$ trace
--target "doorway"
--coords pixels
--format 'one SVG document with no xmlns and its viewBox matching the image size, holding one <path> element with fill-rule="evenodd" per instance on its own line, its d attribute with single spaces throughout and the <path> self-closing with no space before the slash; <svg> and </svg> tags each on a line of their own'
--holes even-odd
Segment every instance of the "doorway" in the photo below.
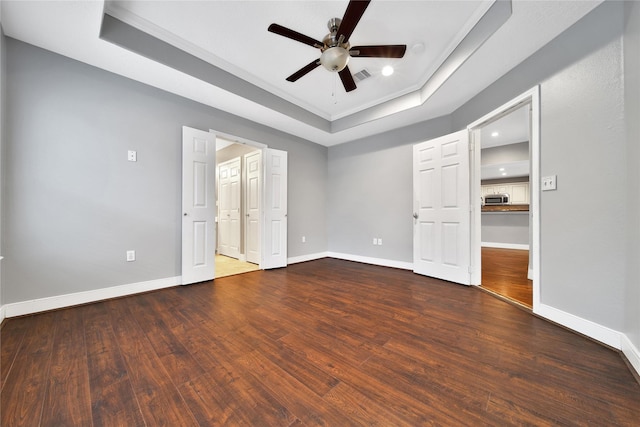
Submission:
<svg viewBox="0 0 640 427">
<path fill-rule="evenodd" d="M 260 147 L 234 141 L 221 137 L 216 137 L 216 172 L 218 184 L 216 188 L 217 226 L 218 230 L 216 244 L 215 267 L 215 277 L 219 278 L 259 270 L 260 266 L 260 202 L 262 198 L 262 152 Z"/>
<path fill-rule="evenodd" d="M 529 180 L 531 166 L 530 157 L 530 102 L 497 119 L 481 127 L 480 171 L 482 203 L 481 212 L 481 257 L 482 273 L 481 288 L 531 309 L 532 305 L 532 281 L 528 279 L 530 257 L 529 252 L 530 228 L 529 224 L 530 190 Z"/>
<path fill-rule="evenodd" d="M 472 141 L 472 168 L 471 187 L 473 215 L 472 247 L 473 283 L 488 291 L 534 311 L 540 302 L 539 271 L 539 132 L 540 127 L 539 106 L 539 88 L 535 87 L 468 126 Z M 497 193 L 508 195 L 508 200 L 495 205 L 484 203 L 486 198 Z"/>
</svg>

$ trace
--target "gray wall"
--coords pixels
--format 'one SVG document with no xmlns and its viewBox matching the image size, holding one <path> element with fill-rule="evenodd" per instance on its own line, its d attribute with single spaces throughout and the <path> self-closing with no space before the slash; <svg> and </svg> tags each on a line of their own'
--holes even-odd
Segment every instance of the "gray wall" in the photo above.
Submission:
<svg viewBox="0 0 640 427">
<path fill-rule="evenodd" d="M 640 115 L 640 2 L 627 2 L 625 6 L 626 23 L 624 37 L 625 110 L 625 115 L 627 138 L 627 195 L 626 199 L 628 203 L 627 216 L 627 281 L 624 301 L 625 314 L 624 331 L 636 348 L 640 350 L 640 261 L 640 207 L 640 123 L 639 119 Z"/>
<path fill-rule="evenodd" d="M 529 212 L 512 212 L 508 213 L 496 212 L 485 212 L 481 214 L 481 241 L 488 243 L 516 244 L 523 245 L 529 245 Z"/>
<path fill-rule="evenodd" d="M 181 219 L 181 126 L 215 130 L 262 143 L 289 152 L 289 257 L 326 251 L 326 206 L 327 148 L 161 91 L 20 42 L 7 38 L 7 99 L 11 108 L 7 113 L 8 132 L 6 141 L 3 252 L 5 258 L 2 272 L 6 303 L 90 290 L 180 275 Z M 137 250 L 137 262 L 125 263 L 126 249 Z M 127 162 L 126 153 L 128 149 L 138 150 L 138 163 Z M 303 232 L 308 236 L 307 243 L 301 246 L 294 234 Z"/>
<path fill-rule="evenodd" d="M 528 141 L 494 147 L 484 148 L 481 151 L 481 165 L 487 165 L 512 162 L 529 160 L 529 145 Z"/>
<path fill-rule="evenodd" d="M 5 106 L 6 92 L 6 56 L 5 37 L 0 24 L 0 242 L 3 242 L 4 216 L 3 211 L 4 177 L 3 179 L 4 171 L 3 162 L 5 147 L 6 136 L 5 115 L 6 110 Z M 2 278 L 2 261 L 0 261 L 0 307 L 5 303 Z M 0 256 L 4 255 L 1 245 L 0 246 Z"/>
<path fill-rule="evenodd" d="M 412 228 L 412 144 L 451 132 L 450 118 L 439 118 L 380 135 L 329 148 L 328 221 L 329 251 L 339 253 L 406 262 L 413 262 Z M 383 246 L 373 246 L 372 238 L 382 238 Z"/>
<path fill-rule="evenodd" d="M 620 202 L 626 199 L 626 173 L 622 65 L 623 2 L 605 2 L 582 20 L 468 102 L 453 114 L 454 129 L 459 129 L 537 84 L 541 84 L 541 175 L 558 174 L 558 191 L 541 193 L 541 301 L 545 304 L 616 330 L 623 330 L 625 276 L 625 236 L 626 216 Z M 597 203 L 589 203 L 595 193 L 601 196 Z"/>
</svg>

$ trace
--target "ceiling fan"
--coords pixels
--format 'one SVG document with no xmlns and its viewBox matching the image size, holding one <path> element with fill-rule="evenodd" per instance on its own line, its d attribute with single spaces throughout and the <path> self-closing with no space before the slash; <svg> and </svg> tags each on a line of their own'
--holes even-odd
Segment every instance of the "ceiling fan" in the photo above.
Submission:
<svg viewBox="0 0 640 427">
<path fill-rule="evenodd" d="M 403 58 L 406 50 L 406 45 L 390 45 L 350 46 L 349 39 L 371 0 L 362 1 L 358 0 L 350 0 L 342 19 L 336 18 L 330 19 L 327 25 L 330 32 L 324 37 L 322 42 L 290 29 L 274 23 L 268 27 L 268 31 L 317 48 L 322 52 L 320 58 L 313 61 L 291 75 L 286 80 L 293 83 L 322 64 L 327 70 L 338 73 L 346 91 L 350 92 L 357 87 L 347 65 L 351 57 Z"/>
</svg>

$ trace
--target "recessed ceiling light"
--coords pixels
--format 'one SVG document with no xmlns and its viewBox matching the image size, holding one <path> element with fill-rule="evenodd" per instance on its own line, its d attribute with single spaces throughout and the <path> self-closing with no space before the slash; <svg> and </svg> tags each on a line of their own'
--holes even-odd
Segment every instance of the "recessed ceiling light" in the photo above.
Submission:
<svg viewBox="0 0 640 427">
<path fill-rule="evenodd" d="M 499 171 L 503 172 L 505 169 L 503 168 L 499 168 Z"/>
<path fill-rule="evenodd" d="M 492 138 L 493 137 L 495 137 L 499 136 L 499 132 L 495 131 L 491 133 Z"/>
<path fill-rule="evenodd" d="M 382 75 L 385 76 L 389 76 L 393 74 L 394 72 L 394 70 L 392 66 L 388 65 L 382 68 Z"/>
<path fill-rule="evenodd" d="M 505 176 L 508 174 L 505 172 L 504 172 L 500 175 Z"/>
</svg>

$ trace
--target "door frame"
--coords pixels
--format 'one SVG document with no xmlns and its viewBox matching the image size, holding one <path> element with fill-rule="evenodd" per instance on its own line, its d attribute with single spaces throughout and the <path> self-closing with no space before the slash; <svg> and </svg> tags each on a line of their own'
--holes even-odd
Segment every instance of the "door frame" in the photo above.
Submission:
<svg viewBox="0 0 640 427">
<path fill-rule="evenodd" d="M 266 188 L 267 184 L 266 175 L 268 171 L 267 162 L 268 154 L 270 150 L 267 144 L 262 143 L 243 138 L 223 132 L 217 131 L 213 129 L 208 129 L 214 136 L 226 139 L 235 143 L 237 143 L 252 146 L 262 151 L 262 166 L 261 199 L 262 206 L 261 213 L 260 238 L 261 244 L 261 248 L 259 268 L 263 270 L 269 267 L 265 261 L 265 248 L 271 244 L 270 236 L 266 231 L 266 214 L 265 216 L 266 203 L 265 199 L 266 195 Z M 287 258 L 285 256 L 285 263 L 288 264 Z M 284 196 L 288 199 L 288 195 Z"/>
<path fill-rule="evenodd" d="M 470 165 L 470 191 L 472 215 L 471 226 L 471 260 L 472 272 L 471 285 L 481 285 L 481 210 L 480 165 L 481 134 L 480 129 L 487 124 L 494 121 L 527 104 L 531 104 L 530 129 L 530 148 L 531 152 L 530 167 L 530 185 L 531 235 L 530 249 L 532 253 L 533 309 L 534 314 L 540 305 L 541 286 L 540 281 L 540 110 L 540 87 L 537 85 L 499 107 L 467 126 L 470 136 L 471 154 Z"/>
</svg>

